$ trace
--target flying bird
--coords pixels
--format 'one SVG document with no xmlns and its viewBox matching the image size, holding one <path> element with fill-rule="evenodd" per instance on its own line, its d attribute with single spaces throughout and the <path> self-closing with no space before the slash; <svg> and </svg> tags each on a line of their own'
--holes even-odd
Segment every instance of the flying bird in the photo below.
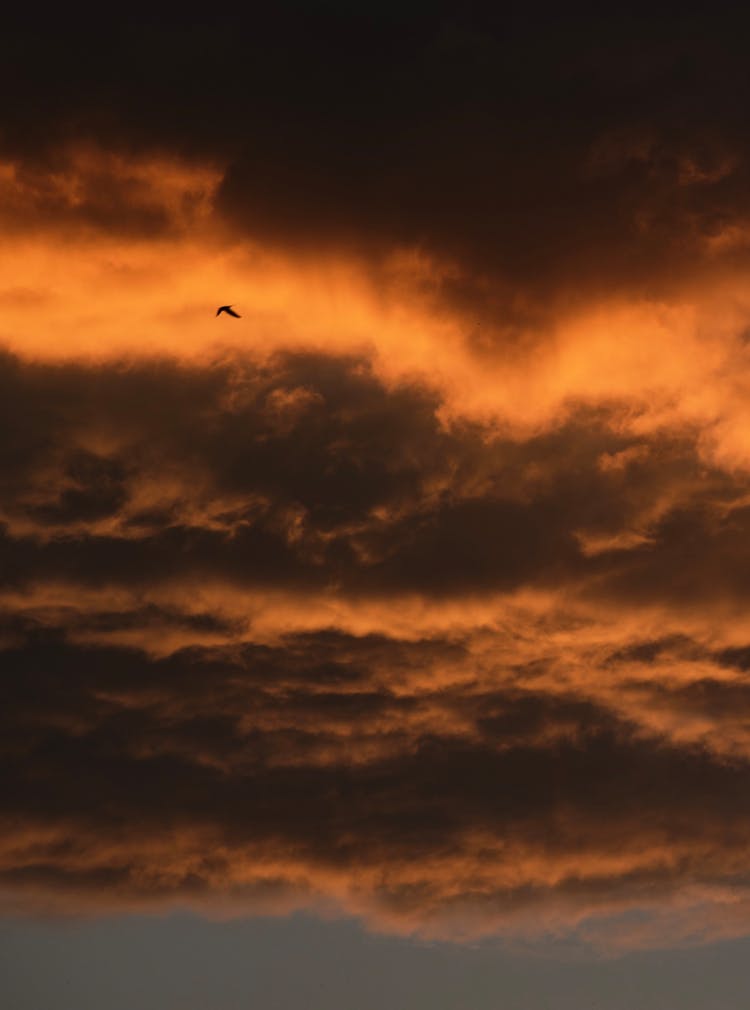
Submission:
<svg viewBox="0 0 750 1010">
<path fill-rule="evenodd" d="M 231 316 L 237 318 L 242 318 L 239 314 L 234 311 L 231 305 L 224 305 L 217 308 L 216 316 L 220 315 L 222 312 L 226 313 Z"/>
</svg>

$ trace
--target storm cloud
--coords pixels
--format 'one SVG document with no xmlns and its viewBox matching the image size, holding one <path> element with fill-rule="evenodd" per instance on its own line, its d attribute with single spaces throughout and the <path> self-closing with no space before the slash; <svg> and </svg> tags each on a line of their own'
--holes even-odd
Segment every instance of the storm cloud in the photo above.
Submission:
<svg viewBox="0 0 750 1010">
<path fill-rule="evenodd" d="M 28 422 L 3 428 L 2 640 L 4 761 L 2 878 L 7 901 L 87 909 L 168 901 L 267 910 L 334 904 L 383 927 L 445 936 L 585 924 L 646 905 L 658 926 L 670 896 L 695 890 L 709 907 L 744 885 L 749 824 L 740 799 L 750 759 L 744 653 L 748 636 L 721 604 L 745 605 L 744 481 L 701 461 L 688 436 L 631 441 L 613 413 L 582 409 L 557 431 L 515 440 L 487 425 L 440 420 L 440 400 L 420 386 L 385 386 L 364 359 L 288 353 L 260 362 L 249 357 L 191 367 L 160 359 L 92 365 L 2 361 L 3 410 Z"/>
<path fill-rule="evenodd" d="M 0 102 L 0 887 L 4 909 L 79 912 L 192 905 L 216 914 L 313 909 L 359 916 L 372 927 L 443 938 L 556 933 L 616 948 L 747 934 L 750 921 L 747 788 L 750 775 L 748 403 L 750 358 L 747 15 L 720 3 L 710 10 L 544 13 L 437 4 L 351 13 L 334 3 L 233 16 L 129 17 L 120 23 L 14 12 L 0 40 L 0 86 L 25 100 Z M 216 305 L 233 302 L 241 318 L 215 317 Z"/>
<path fill-rule="evenodd" d="M 748 226 L 747 143 L 743 122 L 750 84 L 744 50 L 747 16 L 733 5 L 717 4 L 709 11 L 631 6 L 626 13 L 580 5 L 544 15 L 489 5 L 383 5 L 371 12 L 349 12 L 337 4 L 281 5 L 245 16 L 165 17 L 155 14 L 104 21 L 53 15 L 45 26 L 17 11 L 1 44 L 4 91 L 24 90 L 26 101 L 3 109 L 4 150 L 27 160 L 27 171 L 48 180 L 39 196 L 49 214 L 55 212 L 54 182 L 66 144 L 88 142 L 129 155 L 150 152 L 219 165 L 224 170 L 216 207 L 231 226 L 262 241 L 317 253 L 331 249 L 377 259 L 394 247 L 418 248 L 454 265 L 454 274 L 440 285 L 439 297 L 470 309 L 496 328 L 525 325 L 571 298 L 599 297 L 616 291 L 663 297 L 680 284 L 716 269 L 716 256 L 746 265 L 746 242 L 733 229 Z M 75 202 L 75 215 L 106 229 L 157 234 L 167 223 L 156 207 L 139 206 L 136 186 L 117 194 L 103 172 L 91 178 L 95 196 Z"/>
</svg>

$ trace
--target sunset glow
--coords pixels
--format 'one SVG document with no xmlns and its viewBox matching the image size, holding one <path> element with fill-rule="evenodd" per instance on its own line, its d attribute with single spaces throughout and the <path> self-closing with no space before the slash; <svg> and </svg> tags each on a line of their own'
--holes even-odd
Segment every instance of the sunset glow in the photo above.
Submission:
<svg viewBox="0 0 750 1010">
<path fill-rule="evenodd" d="M 112 67 L 137 67 L 126 88 L 97 45 L 64 67 L 52 28 L 12 27 L 19 54 L 40 45 L 38 86 L 10 47 L 0 72 L 7 89 L 25 80 L 31 117 L 8 104 L 0 123 L 0 651 L 4 788 L 0 805 L 0 913 L 18 918 L 191 914 L 219 922 L 258 916 L 344 918 L 385 936 L 452 944 L 569 944 L 593 957 L 750 938 L 750 576 L 750 155 L 742 96 L 750 87 L 739 21 L 688 16 L 684 33 L 652 15 L 497 19 L 493 12 L 348 15 L 332 8 L 324 14 L 270 12 L 235 38 L 222 19 L 168 29 L 155 18 L 109 39 Z"/>
</svg>

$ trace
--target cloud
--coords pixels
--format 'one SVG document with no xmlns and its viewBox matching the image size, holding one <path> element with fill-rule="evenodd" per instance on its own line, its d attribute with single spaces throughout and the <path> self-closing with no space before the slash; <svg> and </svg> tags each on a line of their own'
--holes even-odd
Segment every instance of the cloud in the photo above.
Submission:
<svg viewBox="0 0 750 1010">
<path fill-rule="evenodd" d="M 0 878 L 5 908 L 84 910 L 193 903 L 213 912 L 337 908 L 376 927 L 448 938 L 570 932 L 609 949 L 748 932 L 748 595 L 748 189 L 746 16 L 737 10 L 669 13 L 497 13 L 473 4 L 461 14 L 438 4 L 422 11 L 273 8 L 247 22 L 219 15 L 92 26 L 67 12 L 41 25 L 17 11 L 0 40 L 0 85 L 25 99 L 0 109 L 0 345 L 0 715 L 2 747 Z M 214 318 L 216 304 L 236 302 L 242 319 Z"/>
<path fill-rule="evenodd" d="M 696 436 L 658 431 L 636 439 L 620 425 L 620 411 L 582 408 L 554 430 L 516 437 L 472 419 L 444 421 L 438 394 L 419 384 L 387 385 L 363 357 L 288 352 L 191 365 L 164 359 L 70 363 L 33 362 L 6 355 L 0 368 L 4 411 L 27 422 L 3 425 L 2 644 L 4 773 L 0 870 L 7 907 L 95 909 L 190 902 L 215 911 L 335 907 L 383 928 L 445 937 L 571 931 L 591 942 L 599 922 L 603 945 L 656 943 L 666 915 L 676 916 L 675 934 L 689 940 L 691 911 L 679 912 L 681 898 L 692 894 L 711 922 L 732 895 L 737 918 L 706 930 L 743 932 L 749 817 L 739 801 L 750 755 L 745 720 L 744 474 L 705 464 Z M 633 908 L 646 915 L 653 928 L 635 936 L 627 925 Z"/>
<path fill-rule="evenodd" d="M 662 297 L 716 269 L 718 259 L 746 267 L 747 243 L 721 240 L 747 233 L 747 146 L 743 126 L 747 71 L 741 44 L 746 15 L 729 9 L 686 17 L 669 14 L 575 11 L 532 18 L 520 12 L 502 18 L 475 5 L 461 14 L 440 4 L 419 10 L 351 14 L 333 6 L 314 11 L 284 5 L 249 19 L 219 15 L 174 23 L 148 14 L 137 29 L 129 21 L 93 25 L 72 18 L 39 26 L 20 16 L 8 27 L 2 60 L 6 82 L 29 100 L 3 112 L 4 143 L 11 154 L 26 159 L 36 206 L 69 205 L 71 190 L 52 183 L 70 171 L 59 151 L 94 139 L 113 161 L 142 162 L 145 154 L 204 163 L 222 171 L 217 206 L 231 228 L 266 245 L 377 260 L 392 249 L 420 249 L 439 262 L 456 264 L 459 271 L 436 284 L 441 299 L 470 309 L 496 339 L 569 306 L 604 296 Z M 94 191 L 76 203 L 76 215 L 102 228 L 161 229 L 159 208 L 143 198 L 142 177 L 128 169 L 115 187 L 89 161 L 83 175 Z M 199 201 L 219 176 L 206 176 L 195 191 Z"/>
<path fill-rule="evenodd" d="M 637 579 L 654 584 L 668 557 L 682 549 L 685 536 L 699 535 L 709 565 L 732 548 L 744 510 L 743 484 L 719 468 L 710 472 L 687 437 L 646 443 L 618 430 L 618 411 L 597 415 L 583 410 L 556 431 L 518 440 L 472 421 L 444 423 L 437 395 L 418 385 L 386 386 L 363 359 L 287 353 L 260 364 L 249 359 L 188 368 L 163 361 L 105 365 L 31 365 L 7 357 L 4 368 L 5 408 L 10 416 L 25 410 L 29 424 L 7 428 L 4 465 L 6 550 L 31 572 L 37 566 L 50 577 L 77 567 L 83 581 L 108 578 L 144 584 L 185 577 L 214 577 L 242 585 L 320 586 L 338 584 L 344 593 L 417 592 L 430 596 L 579 584 L 596 577 L 615 594 Z M 723 577 L 729 590 L 742 571 L 728 567 Z M 89 561 L 80 568 L 71 559 L 84 554 Z M 698 548 L 689 564 L 702 564 Z"/>
<path fill-rule="evenodd" d="M 73 902 L 78 909 L 183 901 L 247 909 L 329 902 L 387 927 L 445 936 L 513 929 L 515 917 L 535 916 L 538 929 L 571 928 L 632 909 L 654 906 L 657 917 L 670 896 L 702 887 L 742 895 L 741 880 L 746 873 L 747 815 L 736 802 L 744 766 L 655 735 L 591 700 L 495 683 L 493 689 L 408 687 L 409 671 L 443 661 L 443 642 L 409 643 L 328 633 L 288 638 L 278 646 L 221 652 L 188 650 L 155 662 L 129 650 L 69 647 L 57 636 L 30 630 L 20 648 L 5 650 L 4 747 L 8 761 L 4 795 L 4 844 L 1 865 L 4 888 L 27 892 L 30 901 Z M 453 656 L 458 665 L 472 661 L 461 649 Z"/>
<path fill-rule="evenodd" d="M 191 165 L 153 154 L 124 156 L 92 144 L 71 142 L 69 147 L 56 150 L 53 163 L 40 164 L 32 158 L 9 158 L 0 165 L 0 216 L 5 230 L 18 234 L 64 227 L 70 238 L 71 232 L 109 233 L 121 236 L 157 238 L 171 232 L 197 228 L 210 213 L 215 192 L 221 178 L 220 173 L 205 166 Z"/>
</svg>

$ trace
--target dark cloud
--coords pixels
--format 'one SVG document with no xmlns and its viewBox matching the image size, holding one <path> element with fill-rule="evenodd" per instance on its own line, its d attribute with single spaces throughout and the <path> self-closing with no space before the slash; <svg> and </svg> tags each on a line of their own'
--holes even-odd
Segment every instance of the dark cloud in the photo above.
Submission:
<svg viewBox="0 0 750 1010">
<path fill-rule="evenodd" d="M 745 595 L 743 480 L 707 466 L 689 435 L 627 436 L 617 409 L 573 411 L 554 431 L 510 437 L 484 424 L 440 421 L 440 399 L 418 386 L 383 384 L 363 358 L 287 353 L 259 362 L 246 357 L 193 367 L 161 361 L 54 365 L 4 358 L 0 372 L 3 410 L 27 422 L 2 428 L 3 495 L 1 667 L 2 817 L 12 827 L 0 852 L 3 888 L 24 890 L 44 902 L 237 900 L 252 908 L 330 898 L 383 924 L 451 934 L 454 914 L 480 931 L 504 927 L 527 909 L 579 919 L 668 899 L 676 891 L 744 886 L 750 815 L 741 801 L 750 754 L 743 675 L 747 638 L 718 612 L 710 632 L 695 616 L 723 596 L 738 605 Z M 245 592 L 281 616 L 265 626 Z"/>
<path fill-rule="evenodd" d="M 745 349 L 725 319 L 671 317 L 672 301 L 743 266 L 749 232 L 746 14 L 727 8 L 613 12 L 383 6 L 367 14 L 324 3 L 235 16 L 129 17 L 124 23 L 11 14 L 0 40 L 0 88 L 19 99 L 0 101 L 0 216 L 7 234 L 32 236 L 27 267 L 3 295 L 25 349 L 34 325 L 67 303 L 55 274 L 42 295 L 27 277 L 46 277 L 45 235 L 75 244 L 80 293 L 99 249 L 134 280 L 106 297 L 138 296 L 154 312 L 150 254 L 169 248 L 196 288 L 174 285 L 176 309 L 131 338 L 141 348 L 173 326 L 189 352 L 204 346 L 201 278 L 240 277 L 246 257 L 283 249 L 297 265 L 259 269 L 255 284 L 290 284 L 288 319 L 311 299 L 311 334 L 289 334 L 288 344 L 325 347 L 324 320 L 302 266 L 334 251 L 355 272 L 330 290 L 343 304 L 328 351 L 281 350 L 273 297 L 241 316 L 268 354 L 226 353 L 185 362 L 141 356 L 58 363 L 5 353 L 0 359 L 0 884 L 48 907 L 197 900 L 257 909 L 332 901 L 383 926 L 443 934 L 565 924 L 648 912 L 655 920 L 694 899 L 704 909 L 707 933 L 747 931 L 748 847 L 748 524 L 743 373 Z M 524 336 L 528 377 L 504 360 L 485 382 L 475 354 L 495 349 L 497 333 Z M 632 314 L 568 334 L 567 313 L 626 294 Z M 442 331 L 433 298 L 475 321 L 466 358 Z M 379 314 L 368 304 L 400 284 L 397 250 L 417 250 L 406 302 Z M 110 303 L 89 319 L 71 295 L 85 342 L 105 347 Z M 411 340 L 435 354 L 436 380 L 410 378 L 416 360 L 396 345 Z M 562 327 L 543 355 L 531 337 L 550 318 Z M 330 350 L 373 337 L 381 356 Z"/>
<path fill-rule="evenodd" d="M 186 577 L 226 580 L 237 586 L 334 587 L 360 595 L 415 591 L 436 596 L 537 587 L 579 586 L 594 578 L 599 592 L 645 600 L 745 594 L 743 481 L 706 468 L 688 437 L 635 442 L 618 431 L 618 414 L 583 410 L 550 434 L 511 438 L 472 422 L 441 423 L 438 397 L 416 386 L 385 387 L 363 359 L 285 353 L 263 365 L 240 359 L 206 368 L 151 362 L 101 366 L 24 364 L 7 356 L 0 371 L 5 412 L 28 419 L 23 425 L 7 423 L 0 446 L 3 461 L 3 580 L 6 585 L 61 578 L 85 585 L 152 585 Z"/>
<path fill-rule="evenodd" d="M 244 895 L 247 901 L 273 879 L 280 892 L 321 893 L 329 873 L 335 873 L 352 899 L 358 891 L 371 907 L 426 926 L 461 904 L 495 918 L 566 897 L 592 910 L 699 883 L 728 883 L 745 873 L 750 814 L 742 800 L 747 762 L 729 764 L 706 751 L 644 734 L 636 724 L 584 696 L 496 687 L 489 691 L 385 686 L 392 669 L 441 661 L 442 644 L 324 634 L 289 638 L 275 646 L 221 652 L 192 649 L 155 661 L 133 650 L 72 647 L 58 634 L 27 628 L 21 644 L 3 651 L 3 817 L 26 834 L 24 848 L 4 850 L 0 870 L 5 887 L 94 896 L 100 901 Z M 272 877 L 264 867 L 275 852 Z"/>
<path fill-rule="evenodd" d="M 481 316 L 488 310 L 496 325 L 534 320 L 550 306 L 538 297 L 625 293 L 663 295 L 675 283 L 747 254 L 741 249 L 725 249 L 718 261 L 706 243 L 749 213 L 744 115 L 750 84 L 744 50 L 747 16 L 734 6 L 625 11 L 489 9 L 435 5 L 352 13 L 337 5 L 281 5 L 270 11 L 164 20 L 152 14 L 94 25 L 70 19 L 41 26 L 16 15 L 1 43 L 4 92 L 24 95 L 23 102 L 5 103 L 0 119 L 7 151 L 23 154 L 32 183 L 60 172 L 60 146 L 83 138 L 128 154 L 159 151 L 209 161 L 227 169 L 217 200 L 223 216 L 242 232 L 295 249 L 356 251 L 376 258 L 396 246 L 416 247 L 460 263 L 462 271 L 437 284 L 437 293 Z M 159 207 L 139 200 L 132 178 L 115 186 L 102 174 L 88 178 L 85 196 L 65 212 L 106 230 L 157 232 L 166 226 Z M 34 188 L 39 213 L 53 218 L 62 195 Z"/>
</svg>

